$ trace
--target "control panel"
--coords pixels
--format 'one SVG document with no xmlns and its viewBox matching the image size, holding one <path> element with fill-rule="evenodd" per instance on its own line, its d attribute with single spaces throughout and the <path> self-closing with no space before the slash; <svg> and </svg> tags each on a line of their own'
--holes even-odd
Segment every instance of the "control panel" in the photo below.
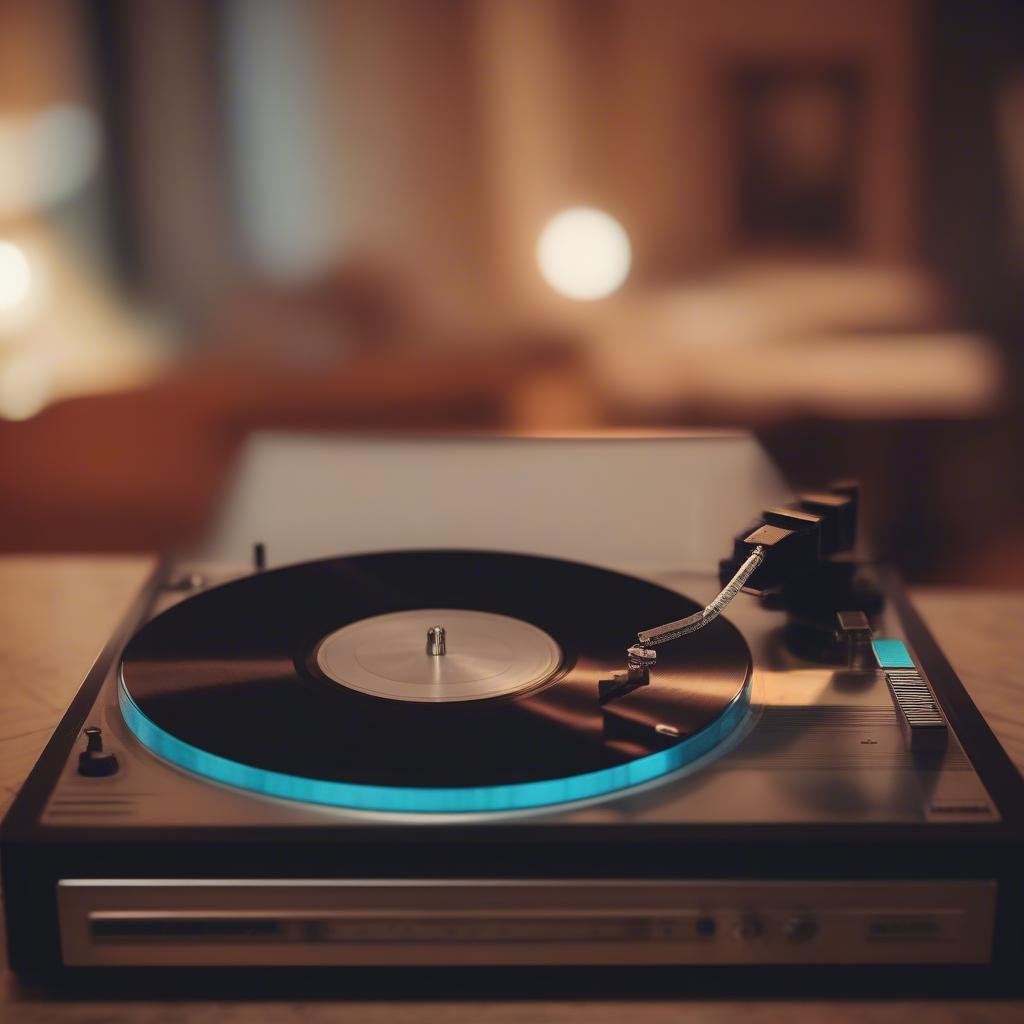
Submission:
<svg viewBox="0 0 1024 1024">
<path fill-rule="evenodd" d="M 67 879 L 58 884 L 62 953 L 66 965 L 352 964 L 716 964 L 791 963 L 853 964 L 984 963 L 990 959 L 996 887 L 993 881 L 870 882 L 474 880 L 240 881 Z"/>
</svg>

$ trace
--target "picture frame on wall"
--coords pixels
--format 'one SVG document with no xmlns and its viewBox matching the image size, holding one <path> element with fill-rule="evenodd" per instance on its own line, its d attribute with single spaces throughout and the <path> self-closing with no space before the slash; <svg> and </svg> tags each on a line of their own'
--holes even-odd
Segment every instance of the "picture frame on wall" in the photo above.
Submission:
<svg viewBox="0 0 1024 1024">
<path fill-rule="evenodd" d="M 731 102 L 733 157 L 732 211 L 736 246 L 742 250 L 823 251 L 854 255 L 861 241 L 866 84 L 863 69 L 853 62 L 825 63 L 742 62 L 730 68 L 728 89 Z"/>
</svg>

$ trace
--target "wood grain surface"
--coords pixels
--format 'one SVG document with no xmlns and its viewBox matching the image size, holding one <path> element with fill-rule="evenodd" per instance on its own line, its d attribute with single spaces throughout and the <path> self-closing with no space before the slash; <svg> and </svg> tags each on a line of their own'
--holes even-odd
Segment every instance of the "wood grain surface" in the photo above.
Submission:
<svg viewBox="0 0 1024 1024">
<path fill-rule="evenodd" d="M 479 991 L 397 991 L 383 984 L 383 991 L 347 993 L 327 984 L 297 995 L 292 983 L 287 992 L 275 993 L 273 982 L 263 981 L 256 999 L 241 984 L 223 978 L 164 982 L 149 990 L 118 974 L 93 987 L 61 990 L 26 987 L 6 970 L 0 978 L 0 1022 L 102 1022 L 129 1020 L 146 1024 L 266 1022 L 273 1024 L 344 1022 L 411 1024 L 475 1020 L 485 1024 L 544 1024 L 555 1021 L 584 1021 L 588 1024 L 657 1024 L 692 1020 L 752 1024 L 813 1021 L 900 1024 L 912 1017 L 930 1022 L 1024 1021 L 1024 1001 L 954 1001 L 802 1000 L 644 999 L 641 992 L 600 1000 L 553 998 L 541 991 L 488 993 Z M 143 557 L 0 556 L 0 805 L 7 807 L 80 684 L 91 663 L 151 569 L 153 560 Z M 1024 593 L 935 589 L 915 590 L 913 598 L 974 698 L 1019 768 L 1024 768 Z"/>
</svg>

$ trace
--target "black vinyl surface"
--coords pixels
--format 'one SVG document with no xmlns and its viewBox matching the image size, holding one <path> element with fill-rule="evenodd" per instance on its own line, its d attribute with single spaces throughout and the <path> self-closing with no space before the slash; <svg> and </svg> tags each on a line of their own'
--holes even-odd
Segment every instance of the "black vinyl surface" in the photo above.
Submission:
<svg viewBox="0 0 1024 1024">
<path fill-rule="evenodd" d="M 650 683 L 601 706 L 597 683 L 625 670 L 625 652 L 639 630 L 692 614 L 699 607 L 693 601 L 645 581 L 577 563 L 518 555 L 461 551 L 416 551 L 365 555 L 313 562 L 261 573 L 197 594 L 144 624 L 128 644 L 121 663 L 124 686 L 141 711 L 165 732 L 199 749 L 245 765 L 307 778 L 371 785 L 414 787 L 488 786 L 555 779 L 621 765 L 680 741 L 657 734 L 655 724 L 669 724 L 685 739 L 710 725 L 742 690 L 750 669 L 750 654 L 740 633 L 724 619 L 660 649 Z M 454 704 L 419 704 L 368 696 L 319 678 L 312 653 L 324 636 L 349 623 L 390 612 L 427 607 L 471 609 L 516 617 L 545 630 L 561 647 L 565 660 L 552 682 L 517 696 Z"/>
</svg>

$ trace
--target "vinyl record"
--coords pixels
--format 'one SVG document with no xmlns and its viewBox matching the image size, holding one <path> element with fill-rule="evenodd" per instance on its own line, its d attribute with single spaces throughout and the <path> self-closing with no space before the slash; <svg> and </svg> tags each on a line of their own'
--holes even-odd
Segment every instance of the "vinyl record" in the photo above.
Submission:
<svg viewBox="0 0 1024 1024">
<path fill-rule="evenodd" d="M 126 722 L 139 739 L 163 758 L 206 777 L 270 795 L 366 810 L 447 813 L 499 811 L 594 797 L 653 779 L 706 753 L 741 721 L 749 691 L 750 655 L 741 634 L 724 619 L 660 649 L 647 686 L 622 685 L 626 651 L 639 630 L 686 616 L 699 607 L 687 598 L 648 582 L 594 567 L 546 558 L 472 551 L 411 551 L 322 560 L 255 574 L 185 599 L 145 624 L 128 644 L 122 657 L 120 703 Z"/>
</svg>

